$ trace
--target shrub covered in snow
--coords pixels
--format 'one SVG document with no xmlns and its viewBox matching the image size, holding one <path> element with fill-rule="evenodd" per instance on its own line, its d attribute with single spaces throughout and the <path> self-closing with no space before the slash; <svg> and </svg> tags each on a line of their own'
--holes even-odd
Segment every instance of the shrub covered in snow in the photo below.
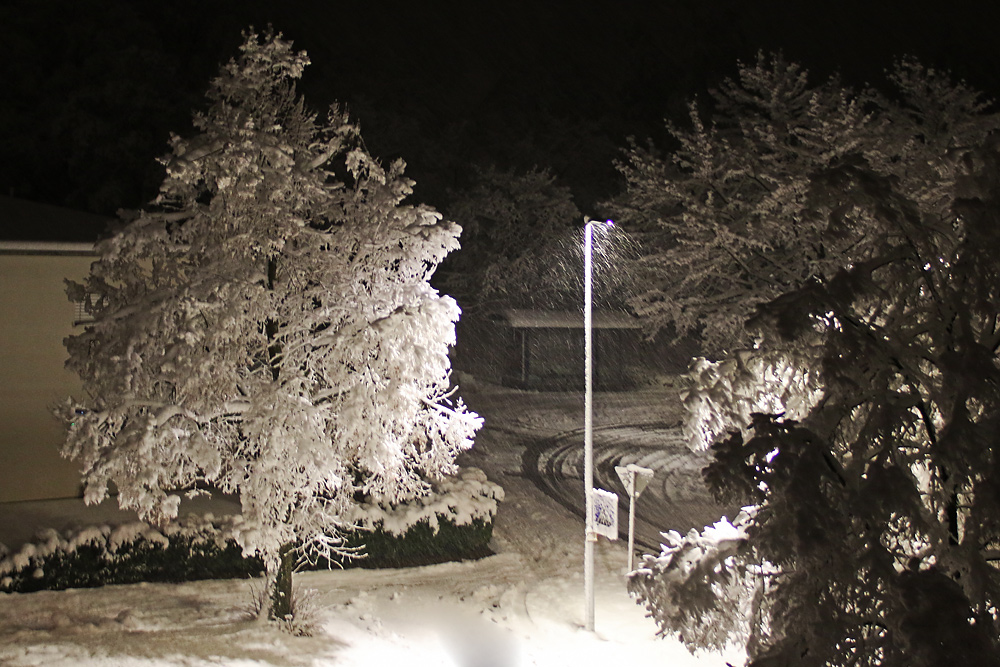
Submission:
<svg viewBox="0 0 1000 667">
<path fill-rule="evenodd" d="M 159 529 L 138 521 L 118 525 L 102 524 L 60 534 L 51 528 L 40 532 L 37 540 L 0 559 L 0 592 L 24 592 L 144 582 L 173 582 L 205 579 L 254 577 L 263 574 L 264 564 L 257 556 L 245 557 L 232 535 L 239 518 L 208 515 L 183 517 Z M 348 535 L 348 545 L 358 549 L 359 558 L 334 561 L 334 566 L 397 567 L 480 557 L 490 554 L 488 544 L 492 535 L 492 520 L 503 497 L 503 488 L 487 480 L 481 470 L 470 468 L 435 485 L 434 492 L 408 505 L 386 507 L 375 504 L 361 504 L 355 514 L 356 530 Z M 329 566 L 331 561 L 323 559 L 311 564 Z"/>
<path fill-rule="evenodd" d="M 347 546 L 363 549 L 366 557 L 352 562 L 363 567 L 396 567 L 427 564 L 462 558 L 479 558 L 490 554 L 488 545 L 492 535 L 492 520 L 503 497 L 503 489 L 498 485 L 488 481 L 484 473 L 477 468 L 466 468 L 455 478 L 449 478 L 435 485 L 435 493 L 392 508 L 368 503 L 358 506 L 356 519 L 359 529 L 348 537 Z"/>
<path fill-rule="evenodd" d="M 478 520 L 488 522 L 496 514 L 498 502 L 503 501 L 503 489 L 498 485 L 489 481 L 484 472 L 477 468 L 465 468 L 455 477 L 445 479 L 435 485 L 433 493 L 396 506 L 386 506 L 376 503 L 362 503 L 355 508 L 354 521 L 360 528 L 369 531 L 378 529 L 391 535 L 400 536 L 416 524 L 425 523 L 436 533 L 439 528 L 439 518 L 446 517 L 456 525 L 468 525 Z"/>
<path fill-rule="evenodd" d="M 755 579 L 735 557 L 738 550 L 747 540 L 746 530 L 753 512 L 745 510 L 731 523 L 726 517 L 700 531 L 692 529 L 684 536 L 672 530 L 662 534 L 661 554 L 645 555 L 640 566 L 629 575 L 627 584 L 630 594 L 645 605 L 649 616 L 656 621 L 661 636 L 675 631 L 688 646 L 720 650 L 737 638 L 742 644 L 749 635 L 748 619 L 752 616 L 755 587 Z"/>
<path fill-rule="evenodd" d="M 176 581 L 257 576 L 264 570 L 259 558 L 245 558 L 240 547 L 227 536 L 232 518 L 192 515 L 171 523 L 161 530 L 139 521 L 119 525 L 103 524 L 61 534 L 49 528 L 38 535 L 38 541 L 26 544 L 18 551 L 0 561 L 0 590 L 7 592 L 24 592 L 143 582 Z"/>
</svg>

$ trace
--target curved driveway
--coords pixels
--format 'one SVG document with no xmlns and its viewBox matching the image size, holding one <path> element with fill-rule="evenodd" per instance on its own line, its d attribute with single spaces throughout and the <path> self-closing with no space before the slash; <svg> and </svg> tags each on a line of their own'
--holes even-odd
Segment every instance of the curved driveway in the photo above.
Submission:
<svg viewBox="0 0 1000 667">
<path fill-rule="evenodd" d="M 636 545 L 638 550 L 649 553 L 659 553 L 660 531 L 671 529 L 683 533 L 716 522 L 723 514 L 733 519 L 735 512 L 716 503 L 702 480 L 701 470 L 711 458 L 709 452 L 693 452 L 687 446 L 678 427 L 664 424 L 641 424 L 594 428 L 594 486 L 618 493 L 619 497 L 619 538 L 627 540 L 629 500 L 615 471 L 615 466 L 633 463 L 654 470 L 654 477 L 636 502 Z M 555 437 L 529 444 L 522 459 L 522 472 L 546 493 L 583 518 L 584 433 L 582 429 L 562 433 Z"/>
</svg>

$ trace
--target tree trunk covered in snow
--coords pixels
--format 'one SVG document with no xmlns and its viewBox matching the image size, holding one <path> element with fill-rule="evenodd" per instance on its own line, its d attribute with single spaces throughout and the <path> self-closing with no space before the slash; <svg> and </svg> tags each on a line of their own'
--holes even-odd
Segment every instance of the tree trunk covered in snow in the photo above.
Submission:
<svg viewBox="0 0 1000 667">
<path fill-rule="evenodd" d="M 281 346 L 278 337 L 280 324 L 275 318 L 267 318 L 264 323 L 264 332 L 266 337 L 268 365 L 271 371 L 271 377 L 276 383 L 279 379 L 281 370 L 280 358 Z M 275 290 L 275 282 L 277 270 L 277 258 L 269 257 L 267 261 L 267 289 L 272 292 Z"/>
<path fill-rule="evenodd" d="M 287 543 L 280 547 L 278 552 L 277 567 L 270 578 L 270 604 L 269 618 L 273 620 L 291 620 L 293 615 L 293 576 L 295 561 L 295 544 Z M 281 372 L 280 356 L 281 347 L 277 337 L 280 328 L 278 322 L 272 318 L 267 318 L 264 325 L 267 348 L 267 358 L 273 381 L 278 382 Z M 277 271 L 277 259 L 272 256 L 267 259 L 267 290 L 274 292 L 275 282 Z"/>
</svg>

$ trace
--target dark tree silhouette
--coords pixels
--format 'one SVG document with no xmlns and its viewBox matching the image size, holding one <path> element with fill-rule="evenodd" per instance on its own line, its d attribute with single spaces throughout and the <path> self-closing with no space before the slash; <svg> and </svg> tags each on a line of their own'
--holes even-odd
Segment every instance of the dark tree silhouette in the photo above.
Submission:
<svg viewBox="0 0 1000 667">
<path fill-rule="evenodd" d="M 1000 529 L 1000 442 L 996 435 L 1000 419 L 1000 257 L 996 254 L 1000 172 L 996 123 L 975 92 L 911 61 L 900 62 L 893 76 L 900 92 L 895 102 L 869 92 L 856 97 L 829 84 L 814 89 L 785 86 L 790 68 L 777 59 L 728 89 L 720 122 L 686 135 L 685 154 L 668 186 L 672 206 L 658 209 L 668 231 L 684 235 L 674 220 L 690 221 L 694 209 L 722 238 L 702 254 L 671 242 L 659 246 L 665 267 L 686 262 L 722 294 L 743 293 L 723 305 L 739 317 L 716 319 L 717 301 L 699 319 L 704 326 L 726 329 L 752 314 L 743 331 L 756 335 L 758 347 L 696 366 L 687 402 L 693 409 L 693 432 L 712 447 L 713 461 L 703 473 L 720 499 L 752 508 L 734 523 L 668 539 L 663 554 L 648 557 L 629 583 L 666 632 L 679 631 L 691 646 L 714 645 L 737 636 L 747 645 L 751 665 L 936 665 L 947 659 L 970 664 L 1000 665 L 1000 572 L 990 561 Z M 839 127 L 852 116 L 832 113 L 858 102 L 868 111 L 838 135 L 842 145 L 813 144 L 814 128 Z M 791 108 L 780 93 L 791 90 L 800 104 Z M 771 72 L 770 85 L 755 85 Z M 642 189 L 651 200 L 656 188 Z"/>
</svg>

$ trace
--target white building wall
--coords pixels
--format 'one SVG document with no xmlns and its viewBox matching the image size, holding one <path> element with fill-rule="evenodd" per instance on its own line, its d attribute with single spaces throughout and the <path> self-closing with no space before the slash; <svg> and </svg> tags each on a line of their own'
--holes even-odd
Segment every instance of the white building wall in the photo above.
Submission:
<svg viewBox="0 0 1000 667">
<path fill-rule="evenodd" d="M 59 452 L 63 437 L 62 427 L 51 413 L 51 406 L 81 391 L 79 379 L 64 367 L 67 354 L 62 340 L 74 332 L 75 307 L 66 297 L 64 279 L 82 280 L 95 258 L 87 253 L 92 247 L 84 244 L 9 243 L 0 241 L 0 398 L 0 502 L 74 497 L 80 495 L 80 476 L 76 466 L 60 457 Z"/>
</svg>

